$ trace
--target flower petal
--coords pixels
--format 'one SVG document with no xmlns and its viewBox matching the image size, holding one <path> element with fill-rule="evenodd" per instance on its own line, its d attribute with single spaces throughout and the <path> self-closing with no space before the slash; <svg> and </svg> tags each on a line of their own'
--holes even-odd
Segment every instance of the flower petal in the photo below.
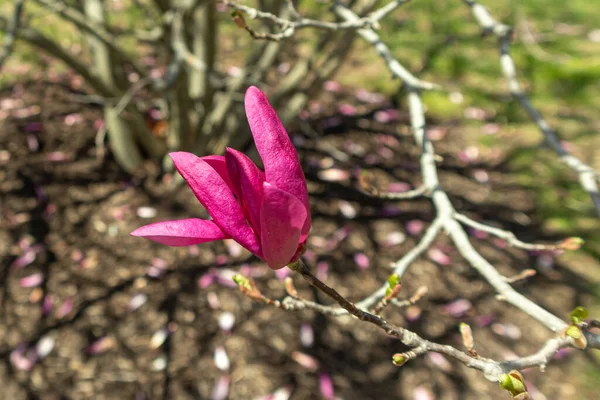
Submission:
<svg viewBox="0 0 600 400">
<path fill-rule="evenodd" d="M 251 159 L 239 151 L 227 147 L 225 157 L 228 173 L 239 199 L 242 204 L 242 210 L 246 213 L 252 227 L 257 234 L 260 235 L 260 216 L 263 199 L 263 184 L 265 180 L 265 174 L 253 163 Z"/>
<path fill-rule="evenodd" d="M 190 153 L 184 152 L 175 152 L 170 154 L 176 168 L 192 190 L 199 201 L 207 210 L 216 224 L 225 233 L 253 253 L 260 257 L 260 242 L 245 219 L 241 209 L 230 189 L 218 173 L 205 161 Z"/>
<path fill-rule="evenodd" d="M 226 239 L 230 237 L 222 231 L 213 221 L 194 218 L 159 222 L 143 226 L 133 231 L 130 235 L 143 237 L 159 243 L 171 246 L 188 246 L 216 240 Z"/>
<path fill-rule="evenodd" d="M 210 155 L 208 156 L 201 157 L 201 159 L 210 165 L 221 177 L 229 187 L 234 193 L 234 194 L 239 195 L 235 190 L 235 188 L 229 176 L 226 164 L 225 157 L 217 155 Z"/>
<path fill-rule="evenodd" d="M 280 269 L 287 265 L 295 254 L 298 248 L 301 230 L 304 225 L 308 215 L 305 206 L 294 196 L 282 190 L 267 182 L 263 184 L 264 199 L 261 212 L 261 243 L 263 254 L 263 258 L 271 269 Z"/>
<path fill-rule="evenodd" d="M 245 97 L 245 107 L 248 120 L 257 148 L 265 168 L 266 181 L 294 196 L 302 202 L 307 213 L 307 217 L 302 228 L 302 234 L 305 238 L 310 228 L 310 209 L 305 178 L 295 149 L 287 133 L 275 111 L 269 103 L 265 95 L 257 88 L 252 86 L 247 89 Z"/>
</svg>

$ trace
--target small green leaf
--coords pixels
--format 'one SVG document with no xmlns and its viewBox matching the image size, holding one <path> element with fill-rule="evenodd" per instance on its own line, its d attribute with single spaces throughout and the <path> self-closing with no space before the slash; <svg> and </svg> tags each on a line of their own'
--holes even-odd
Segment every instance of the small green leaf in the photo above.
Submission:
<svg viewBox="0 0 600 400">
<path fill-rule="evenodd" d="M 582 337 L 582 333 L 579 327 L 574 325 L 572 325 L 566 330 L 565 334 L 570 337 L 576 340 L 581 338 Z"/>
<path fill-rule="evenodd" d="M 399 283 L 400 279 L 398 274 L 394 273 L 389 277 L 387 281 L 389 285 L 390 289 L 394 289 L 397 284 Z"/>
<path fill-rule="evenodd" d="M 234 282 L 239 286 L 237 287 L 243 287 L 249 290 L 251 290 L 251 287 L 249 282 L 247 278 L 242 275 L 238 274 L 237 274 L 232 277 L 232 278 Z"/>
<path fill-rule="evenodd" d="M 586 319 L 589 315 L 589 310 L 583 307 L 577 306 L 570 314 L 570 318 L 573 324 L 577 324 L 581 322 Z"/>
</svg>

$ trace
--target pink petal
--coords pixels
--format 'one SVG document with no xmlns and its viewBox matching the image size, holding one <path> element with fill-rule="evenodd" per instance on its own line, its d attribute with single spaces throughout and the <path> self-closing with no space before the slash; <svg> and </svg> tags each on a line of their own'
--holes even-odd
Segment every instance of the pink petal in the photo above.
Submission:
<svg viewBox="0 0 600 400">
<path fill-rule="evenodd" d="M 363 253 L 356 253 L 354 256 L 354 262 L 358 265 L 360 269 L 364 270 L 369 268 L 370 264 L 370 261 L 367 255 Z"/>
<path fill-rule="evenodd" d="M 327 400 L 332 400 L 335 395 L 333 383 L 331 377 L 325 372 L 321 372 L 319 375 L 319 382 L 320 392 L 323 398 Z"/>
<path fill-rule="evenodd" d="M 307 211 L 303 204 L 294 196 L 277 188 L 268 182 L 263 183 L 264 197 L 261 214 L 261 242 L 263 253 L 263 258 L 272 269 L 279 269 L 288 264 L 296 252 L 298 247 L 301 230 L 307 218 Z"/>
<path fill-rule="evenodd" d="M 253 253 L 260 255 L 260 245 L 257 238 L 245 219 L 241 209 L 231 191 L 219 174 L 205 161 L 190 153 L 182 152 L 169 153 L 178 171 L 186 181 L 200 202 L 207 210 L 212 217 L 216 225 L 220 227 L 223 232 Z"/>
<path fill-rule="evenodd" d="M 266 181 L 283 190 L 300 200 L 306 209 L 307 215 L 302 228 L 303 238 L 308 234 L 311 224 L 309 213 L 310 209 L 305 178 L 295 149 L 289 137 L 275 111 L 269 103 L 266 97 L 258 88 L 252 86 L 246 91 L 245 105 L 248 121 L 259 153 L 265 168 Z"/>
<path fill-rule="evenodd" d="M 229 394 L 229 387 L 232 379 L 228 376 L 220 376 L 216 381 L 213 387 L 210 399 L 213 400 L 224 400 L 228 398 Z"/>
<path fill-rule="evenodd" d="M 228 169 L 227 171 L 226 161 L 224 156 L 213 155 L 205 156 L 200 158 L 210 165 L 221 177 L 234 193 L 238 195 L 235 190 L 234 186 L 229 176 Z"/>
<path fill-rule="evenodd" d="M 222 231 L 213 221 L 194 218 L 179 220 L 159 222 L 143 226 L 131 232 L 131 236 L 140 236 L 165 245 L 174 246 L 189 246 L 216 240 L 226 239 L 230 237 Z"/>
<path fill-rule="evenodd" d="M 265 179 L 265 174 L 253 163 L 251 159 L 239 151 L 227 147 L 225 155 L 227 169 L 231 180 L 237 194 L 242 203 L 242 207 L 247 215 L 250 223 L 255 232 L 260 232 L 260 212 L 263 199 L 263 190 L 262 186 Z"/>
</svg>

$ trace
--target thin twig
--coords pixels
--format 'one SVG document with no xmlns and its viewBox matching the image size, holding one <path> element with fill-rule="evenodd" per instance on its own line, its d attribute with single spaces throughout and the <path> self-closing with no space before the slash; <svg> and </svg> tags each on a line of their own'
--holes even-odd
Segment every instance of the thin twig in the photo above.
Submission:
<svg viewBox="0 0 600 400">
<path fill-rule="evenodd" d="M 454 218 L 458 221 L 464 224 L 483 232 L 485 232 L 497 237 L 505 240 L 510 245 L 522 249 L 535 251 L 550 250 L 557 250 L 562 248 L 559 244 L 536 244 L 523 242 L 517 238 L 513 232 L 490 226 L 476 221 L 463 214 L 455 213 Z"/>
<path fill-rule="evenodd" d="M 522 369 L 537 366 L 544 366 L 560 348 L 572 346 L 573 341 L 569 336 L 558 336 L 549 340 L 536 354 L 505 362 L 500 362 L 482 357 L 475 358 L 451 346 L 436 343 L 426 340 L 410 330 L 392 325 L 381 317 L 360 309 L 341 295 L 334 289 L 325 284 L 312 274 L 306 265 L 301 260 L 289 267 L 299 274 L 310 284 L 338 303 L 341 307 L 361 321 L 367 322 L 379 327 L 389 335 L 397 338 L 413 350 L 403 354 L 412 358 L 430 351 L 437 352 L 452 357 L 470 368 L 482 371 L 487 379 L 494 381 L 499 381 L 501 376 L 514 369 Z M 316 303 L 287 296 L 281 303 L 281 308 L 288 310 L 302 310 L 306 308 L 310 308 L 329 315 L 329 308 Z"/>
<path fill-rule="evenodd" d="M 15 41 L 17 36 L 17 32 L 19 28 L 22 14 L 24 9 L 24 0 L 16 0 L 12 19 L 10 19 L 4 39 L 4 42 L 2 48 L 0 48 L 0 72 L 2 69 L 3 65 L 6 60 L 11 54 L 13 50 Z"/>
<path fill-rule="evenodd" d="M 560 138 L 556 132 L 533 105 L 521 87 L 517 77 L 516 67 L 510 52 L 512 30 L 509 26 L 499 23 L 492 17 L 487 8 L 473 0 L 463 0 L 471 9 L 474 17 L 485 33 L 492 33 L 498 37 L 501 52 L 500 61 L 503 73 L 508 83 L 509 90 L 514 99 L 522 106 L 544 136 L 548 144 L 558 155 L 562 162 L 571 168 L 577 173 L 580 184 L 590 196 L 594 205 L 597 214 L 600 218 L 600 195 L 597 182 L 600 174 L 567 151 L 562 144 Z"/>
</svg>

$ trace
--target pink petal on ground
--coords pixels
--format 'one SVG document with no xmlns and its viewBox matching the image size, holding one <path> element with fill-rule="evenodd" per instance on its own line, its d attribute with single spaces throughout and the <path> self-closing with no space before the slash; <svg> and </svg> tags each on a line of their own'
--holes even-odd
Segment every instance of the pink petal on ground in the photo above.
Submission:
<svg viewBox="0 0 600 400">
<path fill-rule="evenodd" d="M 165 245 L 174 246 L 189 246 L 212 241 L 225 239 L 229 238 L 213 221 L 194 218 L 180 220 L 159 222 L 143 226 L 131 232 L 132 236 L 144 237 L 148 239 Z"/>
<path fill-rule="evenodd" d="M 228 239 L 224 240 L 224 243 L 230 256 L 236 258 L 234 257 L 238 257 L 242 254 L 243 250 L 243 247 L 238 243 L 231 239 Z"/>
<path fill-rule="evenodd" d="M 351 173 L 349 171 L 335 168 L 332 168 L 324 170 L 318 172 L 318 177 L 324 181 L 335 182 L 344 181 L 350 178 Z"/>
<path fill-rule="evenodd" d="M 392 247 L 402 243 L 406 240 L 406 236 L 404 233 L 400 232 L 390 232 L 390 233 L 386 235 L 386 238 L 384 242 L 384 246 L 387 247 Z"/>
<path fill-rule="evenodd" d="M 418 306 L 414 305 L 408 307 L 405 312 L 405 317 L 409 322 L 413 322 L 418 321 L 422 314 L 422 309 Z"/>
<path fill-rule="evenodd" d="M 56 152 L 52 152 L 46 153 L 46 159 L 49 161 L 58 162 L 63 161 L 67 161 L 72 157 L 66 153 L 59 151 L 54 151 Z"/>
<path fill-rule="evenodd" d="M 263 199 L 263 184 L 265 180 L 265 174 L 253 163 L 251 159 L 239 151 L 227 147 L 225 155 L 226 164 L 230 179 L 236 190 L 238 197 L 242 204 L 243 210 L 247 215 L 249 222 L 256 233 L 260 233 L 260 212 Z"/>
<path fill-rule="evenodd" d="M 19 345 L 16 349 L 11 352 L 10 357 L 10 361 L 14 368 L 25 371 L 29 371 L 33 367 L 34 363 L 30 358 L 25 355 L 26 349 L 25 344 Z"/>
<path fill-rule="evenodd" d="M 264 201 L 262 205 L 261 218 L 261 242 L 263 253 L 263 257 L 271 269 L 277 269 L 282 268 L 288 264 L 297 251 L 301 231 L 308 216 L 306 209 L 300 200 L 289 193 L 279 189 L 266 181 L 263 185 L 264 195 Z"/>
<path fill-rule="evenodd" d="M 306 181 L 295 149 L 286 131 L 276 113 L 269 103 L 266 97 L 258 88 L 252 86 L 246 91 L 245 105 L 248 121 L 259 153 L 264 165 L 266 181 L 278 188 L 285 191 L 298 199 L 304 205 L 307 216 L 304 221 L 302 232 L 303 238 L 307 235 L 311 227 L 310 210 Z"/>
<path fill-rule="evenodd" d="M 491 330 L 498 335 L 514 340 L 518 340 L 522 337 L 522 333 L 519 327 L 513 324 L 509 323 L 502 324 L 500 323 L 493 323 L 491 326 Z"/>
<path fill-rule="evenodd" d="M 342 90 L 342 86 L 339 82 L 330 80 L 329 80 L 324 83 L 323 87 L 326 91 L 333 92 L 339 92 Z"/>
<path fill-rule="evenodd" d="M 86 352 L 91 355 L 100 354 L 105 352 L 111 349 L 115 346 L 115 341 L 113 338 L 105 336 L 100 338 L 95 341 L 87 348 Z"/>
<path fill-rule="evenodd" d="M 398 110 L 394 109 L 384 109 L 386 110 L 381 110 L 376 112 L 374 115 L 374 119 L 379 122 L 383 123 L 387 123 L 398 120 L 400 116 L 400 112 Z"/>
<path fill-rule="evenodd" d="M 12 262 L 11 266 L 17 269 L 20 269 L 34 262 L 36 258 L 36 252 L 30 249 L 27 249 L 24 254 L 16 259 Z"/>
<path fill-rule="evenodd" d="M 32 134 L 28 134 L 27 137 L 27 141 L 28 147 L 31 152 L 36 152 L 39 148 L 39 141 L 38 141 L 36 136 Z"/>
<path fill-rule="evenodd" d="M 290 270 L 286 268 L 282 268 L 275 271 L 275 274 L 278 279 L 278 280 L 282 281 L 290 274 Z"/>
<path fill-rule="evenodd" d="M 419 386 L 414 389 L 413 394 L 413 400 L 434 400 L 435 398 L 431 391 L 430 391 L 424 387 L 420 386 Z"/>
<path fill-rule="evenodd" d="M 66 125 L 71 126 L 82 122 L 84 119 L 82 115 L 78 113 L 72 113 L 74 114 L 69 114 L 65 117 L 64 121 Z"/>
<path fill-rule="evenodd" d="M 370 261 L 367 255 L 363 253 L 356 253 L 353 258 L 354 258 L 354 262 L 358 265 L 358 267 L 362 270 L 368 269 L 370 265 Z"/>
<path fill-rule="evenodd" d="M 212 391 L 210 399 L 213 400 L 227 400 L 229 393 L 229 387 L 232 379 L 228 376 L 220 376 L 216 381 Z"/>
<path fill-rule="evenodd" d="M 230 366 L 230 363 L 228 355 L 226 349 L 222 346 L 218 346 L 215 350 L 213 359 L 214 361 L 215 366 L 220 370 L 225 372 L 229 370 Z"/>
<path fill-rule="evenodd" d="M 443 305 L 443 310 L 448 314 L 458 318 L 462 316 L 468 312 L 472 307 L 472 305 L 470 301 L 466 299 L 458 299 L 444 306 Z"/>
<path fill-rule="evenodd" d="M 227 311 L 223 311 L 225 312 L 220 313 L 218 318 L 218 322 L 219 326 L 222 330 L 226 332 L 230 332 L 235 324 L 235 315 L 232 313 Z"/>
<path fill-rule="evenodd" d="M 44 297 L 41 308 L 42 316 L 46 316 L 51 312 L 53 305 L 53 299 L 52 295 L 49 294 Z"/>
<path fill-rule="evenodd" d="M 441 354 L 434 352 L 428 352 L 426 356 L 434 365 L 443 371 L 448 372 L 452 371 L 453 369 L 452 364 L 448 361 L 446 357 Z"/>
<path fill-rule="evenodd" d="M 62 305 L 57 309 L 56 316 L 59 320 L 65 317 L 72 311 L 73 307 L 73 302 L 71 298 L 66 298 Z"/>
<path fill-rule="evenodd" d="M 452 261 L 450 256 L 442 251 L 442 250 L 436 247 L 435 247 L 428 249 L 428 255 L 431 260 L 441 265 L 450 265 Z"/>
<path fill-rule="evenodd" d="M 188 184 L 200 202 L 207 210 L 221 230 L 253 253 L 260 255 L 260 245 L 256 236 L 246 221 L 240 207 L 228 186 L 216 171 L 205 161 L 190 153 L 182 152 L 175 152 L 170 154 L 176 168 Z"/>
<path fill-rule="evenodd" d="M 357 112 L 357 108 L 352 105 L 345 103 L 338 106 L 338 110 L 342 115 L 351 116 L 355 115 Z"/>
<path fill-rule="evenodd" d="M 442 127 L 431 127 L 427 129 L 426 134 L 427 138 L 432 141 L 437 141 L 442 140 L 445 136 L 447 132 L 447 129 Z"/>
<path fill-rule="evenodd" d="M 496 123 L 488 123 L 484 125 L 483 125 L 481 129 L 484 134 L 488 135 L 492 135 L 500 131 L 500 125 Z"/>
<path fill-rule="evenodd" d="M 310 347 L 313 345 L 314 341 L 314 331 L 311 324 L 307 323 L 303 323 L 300 329 L 300 340 L 301 342 L 304 347 Z"/>
<path fill-rule="evenodd" d="M 43 274 L 39 273 L 34 273 L 34 274 L 21 278 L 19 281 L 20 286 L 24 288 L 30 288 L 39 286 L 43 281 L 44 277 Z"/>
<path fill-rule="evenodd" d="M 237 287 L 237 285 L 233 280 L 233 276 L 237 274 L 237 272 L 233 270 L 229 269 L 219 268 L 217 271 L 217 282 L 221 285 L 223 286 L 232 288 Z"/>
<path fill-rule="evenodd" d="M 319 367 L 319 362 L 313 357 L 305 353 L 297 351 L 293 351 L 291 354 L 292 359 L 293 359 L 299 364 L 310 371 L 315 372 Z"/>
<path fill-rule="evenodd" d="M 209 272 L 201 276 L 198 280 L 198 286 L 203 289 L 208 287 L 209 286 L 214 282 L 216 278 L 216 273 L 215 275 L 214 271 L 209 271 Z"/>
<path fill-rule="evenodd" d="M 483 120 L 485 119 L 487 115 L 486 111 L 480 108 L 474 107 L 469 107 L 464 110 L 464 117 L 468 119 Z"/>
<path fill-rule="evenodd" d="M 385 97 L 383 94 L 370 92 L 365 89 L 360 89 L 356 90 L 355 95 L 357 99 L 364 102 L 373 104 L 378 103 L 385 101 Z"/>
<path fill-rule="evenodd" d="M 321 261 L 317 263 L 316 270 L 316 274 L 319 279 L 323 281 L 327 279 L 328 276 L 329 264 L 327 261 Z"/>
<path fill-rule="evenodd" d="M 139 207 L 136 211 L 137 216 L 141 218 L 144 218 L 149 219 L 153 218 L 157 215 L 157 211 L 156 208 L 152 207 L 148 207 L 144 206 L 146 207 Z"/>
<path fill-rule="evenodd" d="M 157 349 L 163 345 L 168 337 L 170 336 L 171 332 L 167 327 L 158 330 L 153 334 L 150 341 L 149 346 L 152 349 Z"/>
<path fill-rule="evenodd" d="M 333 400 L 335 396 L 334 388 L 332 380 L 328 373 L 322 371 L 319 375 L 319 384 L 320 392 L 323 398 L 327 400 Z"/>
<path fill-rule="evenodd" d="M 388 192 L 395 193 L 401 193 L 406 192 L 411 190 L 411 185 L 405 182 L 393 182 L 388 185 L 387 190 Z"/>
<path fill-rule="evenodd" d="M 35 348 L 36 354 L 38 361 L 43 359 L 50 354 L 50 353 L 54 348 L 56 340 L 52 337 L 47 335 L 42 337 L 37 343 Z"/>
<path fill-rule="evenodd" d="M 406 225 L 406 230 L 408 234 L 412 236 L 416 236 L 420 234 L 424 229 L 425 227 L 425 223 L 421 220 L 416 219 L 409 221 Z"/>
<path fill-rule="evenodd" d="M 128 306 L 129 310 L 134 311 L 136 310 L 146 303 L 148 299 L 147 295 L 143 293 L 138 293 L 131 298 Z"/>
</svg>

